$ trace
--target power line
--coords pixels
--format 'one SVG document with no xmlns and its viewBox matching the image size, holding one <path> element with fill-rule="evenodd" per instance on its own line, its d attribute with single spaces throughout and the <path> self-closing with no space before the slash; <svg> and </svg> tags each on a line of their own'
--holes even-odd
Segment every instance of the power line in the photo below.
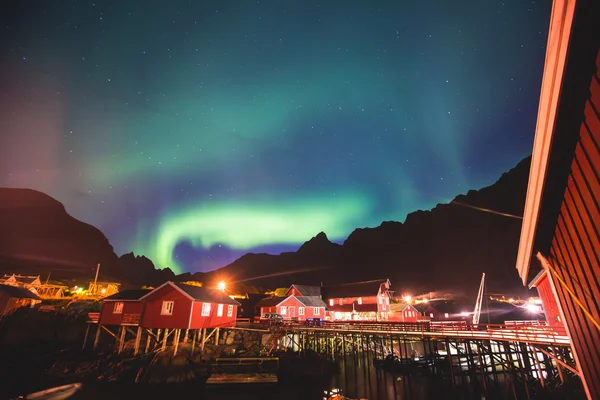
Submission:
<svg viewBox="0 0 600 400">
<path fill-rule="evenodd" d="M 494 214 L 513 218 L 522 220 L 524 218 L 521 216 L 514 215 L 512 214 L 504 213 L 489 209 L 475 206 L 463 203 L 453 200 L 452 199 L 451 204 L 454 204 L 477 210 Z"/>
</svg>

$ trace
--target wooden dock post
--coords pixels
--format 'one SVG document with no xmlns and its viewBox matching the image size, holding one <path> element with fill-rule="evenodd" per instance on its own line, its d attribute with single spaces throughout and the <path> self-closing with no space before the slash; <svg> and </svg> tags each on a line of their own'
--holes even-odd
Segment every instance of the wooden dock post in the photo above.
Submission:
<svg viewBox="0 0 600 400">
<path fill-rule="evenodd" d="M 121 331 L 119 341 L 119 346 L 118 353 L 119 355 L 122 351 L 124 346 L 125 337 L 126 333 L 126 328 L 125 326 L 121 326 Z"/>
<path fill-rule="evenodd" d="M 85 348 L 85 347 L 87 340 L 90 328 L 90 324 L 88 322 L 86 329 L 84 338 L 82 346 L 82 352 Z"/>
<path fill-rule="evenodd" d="M 167 343 L 167 339 L 169 334 L 169 329 L 165 329 L 164 331 L 162 343 L 162 351 L 165 351 Z"/>
<path fill-rule="evenodd" d="M 139 351 L 140 342 L 141 340 L 142 328 L 138 326 L 137 331 L 134 348 L 134 355 L 137 355 Z"/>
<path fill-rule="evenodd" d="M 99 324 L 97 326 L 97 330 L 93 346 L 94 351 L 96 349 L 98 344 L 101 330 L 102 326 Z"/>
<path fill-rule="evenodd" d="M 202 335 L 201 350 L 203 353 L 206 337 L 206 328 L 202 328 Z"/>
<path fill-rule="evenodd" d="M 183 343 L 187 343 L 188 341 L 189 329 L 186 329 L 185 331 L 184 340 L 183 338 Z"/>
<path fill-rule="evenodd" d="M 152 337 L 152 329 L 148 329 L 147 332 L 147 336 L 145 349 L 144 353 L 148 353 L 150 345 L 150 344 Z"/>
<path fill-rule="evenodd" d="M 219 342 L 218 344 L 219 338 L 219 329 L 217 326 L 215 333 L 215 345 L 217 345 L 218 347 Z"/>
<path fill-rule="evenodd" d="M 191 354 L 193 356 L 195 348 L 195 346 L 197 338 L 198 330 L 194 330 L 192 337 L 192 341 Z"/>
<path fill-rule="evenodd" d="M 178 349 L 179 341 L 180 337 L 181 329 L 176 329 L 174 333 L 174 339 L 173 337 L 174 346 L 174 350 L 173 357 L 175 357 L 177 353 Z"/>
</svg>

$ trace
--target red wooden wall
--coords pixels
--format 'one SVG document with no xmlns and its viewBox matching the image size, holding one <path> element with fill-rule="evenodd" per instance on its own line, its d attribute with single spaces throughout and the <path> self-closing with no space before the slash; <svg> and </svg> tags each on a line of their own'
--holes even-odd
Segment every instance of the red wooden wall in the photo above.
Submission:
<svg viewBox="0 0 600 400">
<path fill-rule="evenodd" d="M 187 329 L 190 321 L 190 313 L 193 301 L 176 288 L 171 285 L 167 285 L 154 291 L 144 299 L 142 317 L 140 325 L 149 328 Z M 161 315 L 162 305 L 163 301 L 174 301 L 173 315 Z M 197 312 L 200 313 L 199 309 Z"/>
<path fill-rule="evenodd" d="M 132 314 L 136 314 L 140 315 L 142 311 L 142 303 L 139 301 L 126 300 L 128 301 L 103 301 L 99 321 L 100 324 L 105 325 L 120 325 L 122 322 L 125 314 L 131 315 Z M 123 302 L 123 312 L 119 314 L 115 314 L 114 311 L 115 303 Z"/>
<path fill-rule="evenodd" d="M 221 317 L 217 316 L 218 312 L 218 304 L 214 303 L 211 303 L 210 316 L 202 316 L 202 312 L 203 302 L 196 301 L 193 308 L 192 315 L 191 325 L 190 329 L 212 328 L 219 327 L 230 327 L 235 326 L 238 306 L 232 305 L 233 309 L 232 316 L 228 318 L 228 304 L 223 304 L 223 312 Z"/>
<path fill-rule="evenodd" d="M 561 319 L 557 301 L 553 293 L 547 274 L 544 274 L 539 280 L 536 284 L 536 287 L 539 295 L 542 301 L 548 325 L 553 326 L 560 327 L 564 327 L 564 321 Z"/>
<path fill-rule="evenodd" d="M 550 252 L 549 264 L 556 270 L 558 275 L 579 299 L 595 321 L 600 321 L 600 119 L 599 115 L 600 105 L 600 51 L 598 51 L 596 61 L 597 70 L 590 82 L 590 92 L 585 105 L 583 120 L 579 130 L 579 138 L 574 157 Z M 555 279 L 559 300 L 565 314 L 566 324 L 571 335 L 573 348 L 577 356 L 583 376 L 588 388 L 590 399 L 600 399 L 600 332 L 591 320 L 585 314 L 561 283 Z"/>
</svg>

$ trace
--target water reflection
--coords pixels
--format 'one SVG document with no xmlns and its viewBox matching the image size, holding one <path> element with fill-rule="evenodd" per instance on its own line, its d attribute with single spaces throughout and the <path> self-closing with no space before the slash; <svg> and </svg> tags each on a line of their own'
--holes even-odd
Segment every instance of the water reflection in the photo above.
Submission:
<svg viewBox="0 0 600 400">
<path fill-rule="evenodd" d="M 340 388 L 347 397 L 360 399 L 405 400 L 464 399 L 469 398 L 464 394 L 453 393 L 451 385 L 448 381 L 444 382 L 438 377 L 418 374 L 410 377 L 395 377 L 391 374 L 376 369 L 373 364 L 371 355 L 356 353 L 339 360 L 339 372 L 328 378 L 307 378 L 270 385 L 255 385 L 251 384 L 230 386 L 207 386 L 201 383 L 154 385 L 124 385 L 108 384 L 88 385 L 72 399 L 85 399 L 89 400 L 110 398 L 112 400 L 137 398 L 154 399 L 191 398 L 211 400 L 222 399 L 276 399 L 321 400 L 325 390 Z"/>
</svg>

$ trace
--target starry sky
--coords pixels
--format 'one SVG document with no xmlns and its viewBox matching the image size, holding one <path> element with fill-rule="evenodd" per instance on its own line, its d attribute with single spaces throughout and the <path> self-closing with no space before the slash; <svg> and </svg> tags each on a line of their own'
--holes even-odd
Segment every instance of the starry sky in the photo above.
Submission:
<svg viewBox="0 0 600 400">
<path fill-rule="evenodd" d="M 450 200 L 456 195 L 491 184 L 532 150 L 551 1 L 503 0 L 338 1 L 322 0 L 85 1 L 81 0 L 42 1 L 4 0 L 0 6 L 0 186 L 34 188 L 61 200 L 70 214 L 103 230 L 119 255 L 130 251 L 150 257 L 159 268 L 170 267 L 176 271 L 206 271 L 223 266 L 247 252 L 295 251 L 302 243 L 323 230 L 332 241 L 341 242 L 357 227 L 377 226 L 384 220 L 403 221 L 408 213 Z"/>
</svg>

